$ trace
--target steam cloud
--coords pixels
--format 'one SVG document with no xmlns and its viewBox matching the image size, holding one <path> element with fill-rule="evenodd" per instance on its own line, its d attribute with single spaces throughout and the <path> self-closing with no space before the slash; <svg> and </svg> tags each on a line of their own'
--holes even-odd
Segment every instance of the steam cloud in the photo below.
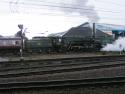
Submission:
<svg viewBox="0 0 125 94">
<path fill-rule="evenodd" d="M 70 2 L 68 6 L 67 3 L 66 1 L 68 0 L 64 0 L 62 1 L 66 2 L 66 4 L 64 3 L 62 3 L 62 6 L 67 7 L 67 6 L 72 7 L 74 8 L 67 8 L 69 9 L 66 8 L 60 9 L 67 13 L 78 13 L 82 16 L 84 16 L 88 17 L 90 22 L 98 22 L 99 18 L 99 17 L 95 9 L 94 10 L 94 6 L 87 5 L 88 1 L 89 0 L 69 0 L 71 3 Z"/>
<path fill-rule="evenodd" d="M 102 51 L 121 51 L 125 50 L 125 37 L 120 37 L 112 44 L 107 44 L 103 49 L 102 47 Z"/>
</svg>

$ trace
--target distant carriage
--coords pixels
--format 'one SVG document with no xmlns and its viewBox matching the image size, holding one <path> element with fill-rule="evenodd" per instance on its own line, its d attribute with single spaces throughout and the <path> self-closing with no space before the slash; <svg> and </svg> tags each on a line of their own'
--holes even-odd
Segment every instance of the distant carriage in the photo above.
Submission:
<svg viewBox="0 0 125 94">
<path fill-rule="evenodd" d="M 15 53 L 20 51 L 21 45 L 21 38 L 19 37 L 0 37 L 0 51 L 1 53 L 6 52 L 7 53 L 11 52 L 15 52 Z"/>
</svg>

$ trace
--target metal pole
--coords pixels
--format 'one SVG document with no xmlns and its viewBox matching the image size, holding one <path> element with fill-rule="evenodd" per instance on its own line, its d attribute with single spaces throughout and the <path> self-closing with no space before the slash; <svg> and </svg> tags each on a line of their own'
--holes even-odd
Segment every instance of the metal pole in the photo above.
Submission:
<svg viewBox="0 0 125 94">
<path fill-rule="evenodd" d="M 22 28 L 21 31 L 21 58 L 23 55 L 23 39 Z"/>
<path fill-rule="evenodd" d="M 21 57 L 20 60 L 23 60 L 23 26 L 24 25 L 20 24 L 18 26 L 20 30 L 21 43 L 20 56 Z"/>
<path fill-rule="evenodd" d="M 93 39 L 95 39 L 96 35 L 96 27 L 94 22 L 93 24 Z"/>
</svg>

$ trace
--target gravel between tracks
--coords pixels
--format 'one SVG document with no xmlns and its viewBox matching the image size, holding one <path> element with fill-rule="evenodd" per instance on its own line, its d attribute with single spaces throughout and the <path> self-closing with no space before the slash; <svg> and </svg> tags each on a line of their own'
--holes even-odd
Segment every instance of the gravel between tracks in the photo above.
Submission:
<svg viewBox="0 0 125 94">
<path fill-rule="evenodd" d="M 23 59 L 26 60 L 30 60 L 43 59 L 53 59 L 64 58 L 68 58 L 81 57 L 88 57 L 99 56 L 103 56 L 101 54 L 97 53 L 68 53 L 66 54 L 37 54 L 27 55 L 23 56 Z M 20 57 L 18 56 L 19 57 L 15 56 L 9 56 L 7 57 L 0 57 L 0 61 L 13 61 L 20 60 Z"/>
</svg>

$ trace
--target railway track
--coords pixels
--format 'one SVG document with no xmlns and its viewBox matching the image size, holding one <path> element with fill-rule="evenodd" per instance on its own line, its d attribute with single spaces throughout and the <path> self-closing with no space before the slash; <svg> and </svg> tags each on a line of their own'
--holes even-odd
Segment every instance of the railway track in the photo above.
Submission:
<svg viewBox="0 0 125 94">
<path fill-rule="evenodd" d="M 92 59 L 94 58 L 92 57 L 91 61 L 92 60 L 91 62 L 90 60 L 90 58 L 88 62 L 84 61 L 84 59 L 86 60 L 86 58 L 82 58 L 83 59 L 79 58 L 71 60 L 68 57 L 68 61 L 65 61 L 68 63 L 61 62 L 63 63 L 50 64 L 41 66 L 39 65 L 40 66 L 31 67 L 33 66 L 29 67 L 22 67 L 8 68 L 4 68 L 2 69 L 1 67 L 0 72 L 0 77 L 3 78 L 15 77 L 24 76 L 34 75 L 45 74 L 57 73 L 66 72 L 80 71 L 85 70 L 89 70 L 103 68 L 110 67 L 125 66 L 124 60 L 125 62 L 125 60 L 123 56 L 119 56 L 121 57 L 119 58 L 112 59 L 112 57 L 106 57 L 108 56 L 104 57 L 104 58 L 103 60 L 101 56 L 101 60 L 99 56 L 99 60 L 96 56 L 96 59 L 95 56 L 93 61 Z M 119 63 L 114 63 L 117 62 Z M 63 60 L 65 60 L 64 58 Z M 49 62 L 51 63 L 51 61 Z M 88 61 L 88 58 L 87 59 Z"/>
<path fill-rule="evenodd" d="M 42 62 L 40 61 L 45 62 L 50 61 L 48 62 L 53 61 L 61 61 L 74 60 L 81 60 L 90 61 L 90 57 L 92 60 L 99 60 L 104 59 L 102 60 L 107 60 L 108 57 L 108 60 L 113 60 L 113 58 L 116 60 L 120 58 L 124 58 L 125 56 L 125 55 L 106 55 L 104 56 L 98 56 L 84 57 L 80 56 L 74 57 L 65 57 L 53 58 L 49 58 L 39 59 L 41 58 L 37 59 L 25 59 L 21 61 L 19 60 L 3 61 L 0 61 L 0 65 L 2 63 L 18 63 L 31 62 Z"/>
<path fill-rule="evenodd" d="M 10 61 L 0 62 L 0 71 L 16 70 L 21 69 L 35 68 L 48 67 L 65 66 L 69 66 L 83 64 L 85 65 L 90 64 L 88 65 L 93 64 L 102 63 L 109 62 L 124 61 L 125 61 L 125 55 L 118 55 L 114 56 L 105 56 L 89 57 L 84 57 L 68 58 L 64 58 L 52 59 L 32 60 L 16 61 Z"/>
<path fill-rule="evenodd" d="M 106 56 L 102 57 L 93 57 L 87 58 L 74 58 L 58 59 L 38 61 L 26 62 L 6 62 L 8 65 L 6 68 L 1 68 L 0 71 L 0 88 L 1 90 L 12 89 L 31 88 L 37 88 L 42 87 L 44 88 L 49 87 L 68 86 L 87 85 L 104 84 L 123 83 L 125 82 L 125 78 L 124 76 L 120 77 L 117 77 L 117 75 L 112 77 L 102 78 L 98 78 L 80 79 L 82 78 L 76 79 L 70 79 L 66 78 L 64 79 L 56 80 L 56 76 L 54 79 L 43 80 L 39 77 L 43 77 L 47 75 L 54 75 L 53 76 L 54 78 L 55 73 L 57 76 L 61 74 L 61 75 L 67 73 L 72 73 L 68 75 L 71 75 L 75 72 L 87 71 L 91 70 L 91 71 L 96 69 L 97 70 L 102 70 L 106 68 L 114 68 L 118 67 L 125 66 L 125 56 Z M 18 68 L 16 64 L 20 64 L 20 63 L 24 64 L 23 66 L 20 66 Z M 26 65 L 32 63 L 31 65 L 25 66 L 26 63 Z M 10 68 L 9 64 L 12 64 Z M 73 75 L 75 76 L 74 73 Z M 46 76 L 48 77 L 50 76 Z M 39 65 L 40 64 L 42 65 Z"/>
<path fill-rule="evenodd" d="M 102 62 L 104 63 L 100 62 L 99 64 L 99 62 L 92 64 L 94 63 L 90 64 L 86 64 L 86 65 L 83 63 L 74 64 L 74 63 L 63 65 L 64 64 L 58 65 L 38 67 L 40 68 L 37 67 L 25 68 L 14 69 L 10 70 L 10 69 L 8 70 L 0 71 L 0 82 L 5 81 L 5 82 L 10 81 L 8 82 L 19 80 L 21 81 L 22 78 L 24 81 L 28 81 L 29 79 L 28 78 L 36 79 L 38 78 L 36 77 L 47 75 L 57 74 L 66 73 L 71 73 L 75 72 L 86 71 L 91 70 L 91 71 L 96 69 L 96 70 L 108 68 L 114 68 L 122 66 L 125 66 L 125 63 L 122 59 L 121 61 L 113 62 L 109 61 L 111 62 Z M 24 79 L 28 79 L 28 80 L 26 80 Z M 36 78 L 34 78 L 35 76 Z"/>
<path fill-rule="evenodd" d="M 0 83 L 0 90 L 9 90 L 13 89 L 11 90 L 18 89 L 25 89 L 40 88 L 53 88 L 58 87 L 56 88 L 61 87 L 66 87 L 64 88 L 68 87 L 72 87 L 83 86 L 93 86 L 91 85 L 96 86 L 101 86 L 101 85 L 105 86 L 114 85 L 112 84 L 119 85 L 124 85 L 125 83 L 125 77 L 114 77 L 108 78 L 104 77 L 106 78 L 102 78 L 86 79 L 76 79 L 78 80 L 74 79 L 75 80 L 71 79 L 63 80 L 59 80 L 43 81 L 34 81 L 24 82 L 8 83 Z"/>
<path fill-rule="evenodd" d="M 40 75 L 48 74 L 59 73 L 70 72 L 79 71 L 92 70 L 96 69 L 111 68 L 116 67 L 125 66 L 125 62 L 124 61 L 122 62 L 116 62 L 118 63 L 114 62 L 110 62 L 98 64 L 99 63 L 95 64 L 88 65 L 80 64 L 74 65 L 70 64 L 66 66 L 67 65 L 63 66 L 64 65 L 60 66 L 62 65 L 58 66 L 48 66 L 44 67 L 46 66 L 39 68 L 29 68 L 24 70 L 24 67 L 23 69 L 19 69 L 9 70 L 8 72 L 8 70 L 0 72 L 0 78 L 4 78 L 19 77 L 25 76 Z"/>
</svg>

